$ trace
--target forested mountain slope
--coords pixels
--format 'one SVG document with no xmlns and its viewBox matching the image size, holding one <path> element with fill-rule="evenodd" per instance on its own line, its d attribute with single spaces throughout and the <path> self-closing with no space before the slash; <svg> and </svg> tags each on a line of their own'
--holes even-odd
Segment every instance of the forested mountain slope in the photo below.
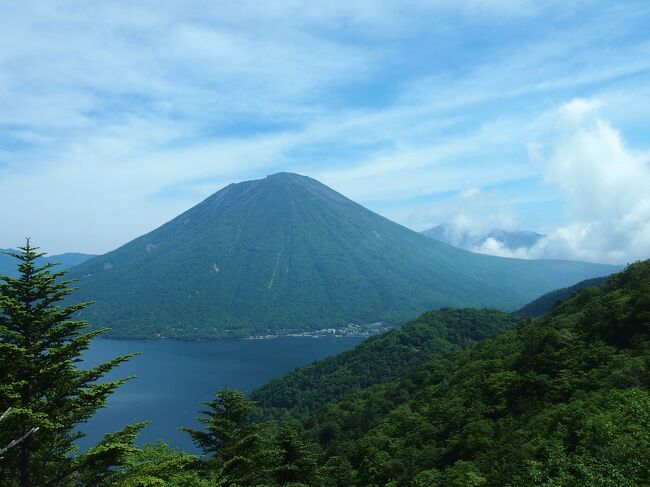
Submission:
<svg viewBox="0 0 650 487">
<path fill-rule="evenodd" d="M 626 271 L 611 277 L 601 288 L 586 288 L 542 318 L 522 322 L 516 329 L 434 360 L 399 379 L 349 396 L 338 403 L 326 405 L 303 421 L 310 436 L 320 444 L 336 485 L 491 486 L 650 486 L 650 261 L 631 265 Z"/>
<path fill-rule="evenodd" d="M 111 326 L 111 336 L 148 338 L 160 336 L 198 338 L 248 335 L 269 330 L 322 328 L 379 321 L 400 323 L 430 309 L 445 307 L 491 307 L 512 310 L 547 291 L 591 277 L 614 272 L 618 267 L 578 262 L 517 260 L 475 254 L 438 242 L 377 215 L 309 177 L 282 173 L 258 180 L 232 184 L 161 227 L 109 253 L 90 260 L 75 268 L 70 276 L 79 279 L 78 298 L 97 302 L 81 316 L 97 326 Z"/>
<path fill-rule="evenodd" d="M 294 371 L 281 378 L 270 382 L 252 393 L 251 398 L 264 410 L 266 415 L 281 415 L 286 412 L 295 415 L 314 410 L 328 402 L 336 401 L 355 391 L 395 379 L 409 370 L 426 362 L 436 356 L 458 349 L 483 338 L 492 337 L 505 330 L 514 327 L 519 319 L 514 316 L 500 311 L 487 309 L 446 309 L 426 313 L 397 329 L 369 338 L 352 350 L 330 357 Z"/>
<path fill-rule="evenodd" d="M 489 310 L 443 310 L 428 314 L 401 329 L 384 335 L 348 354 L 289 375 L 288 388 L 272 386 L 265 400 L 276 401 L 304 389 L 305 397 L 293 402 L 293 413 L 277 421 L 261 418 L 254 401 L 229 388 L 220 389 L 212 400 L 203 404 L 200 430 L 186 429 L 204 455 L 199 458 L 160 444 L 127 449 L 119 467 L 108 472 L 104 486 L 167 485 L 177 487 L 206 487 L 214 485 L 348 487 L 356 486 L 471 487 L 561 487 L 629 487 L 650 485 L 650 261 L 631 265 L 626 271 L 613 276 L 601 287 L 585 288 L 541 318 L 526 319 L 498 335 L 446 353 L 435 352 L 451 343 L 464 343 L 496 331 L 514 317 Z M 407 347 L 428 349 L 433 359 L 401 370 L 398 378 L 350 393 L 341 400 L 318 406 L 325 398 L 314 392 L 320 387 L 333 396 L 342 392 L 331 384 L 347 386 L 368 372 L 376 382 L 391 376 L 390 363 L 404 365 L 421 358 Z M 375 360 L 377 371 L 366 369 Z"/>
<path fill-rule="evenodd" d="M 572 286 L 555 290 L 545 294 L 527 304 L 513 313 L 523 317 L 539 317 L 549 312 L 557 303 L 569 299 L 579 291 L 586 288 L 599 286 L 607 281 L 607 276 L 584 280 Z"/>
</svg>

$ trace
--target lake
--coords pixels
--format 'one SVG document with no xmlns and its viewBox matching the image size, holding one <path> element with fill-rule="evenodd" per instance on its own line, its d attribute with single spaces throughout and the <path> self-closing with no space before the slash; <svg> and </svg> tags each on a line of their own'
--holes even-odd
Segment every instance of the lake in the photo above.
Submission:
<svg viewBox="0 0 650 487">
<path fill-rule="evenodd" d="M 248 392 L 298 367 L 351 348 L 361 342 L 363 338 L 351 337 L 337 338 L 280 337 L 266 340 L 234 339 L 198 342 L 165 340 L 149 341 L 96 339 L 84 356 L 84 367 L 93 366 L 120 355 L 136 352 L 142 353 L 115 369 L 107 378 L 112 379 L 133 375 L 138 377 L 121 386 L 109 399 L 108 407 L 101 410 L 81 429 L 88 435 L 78 443 L 82 451 L 97 443 L 105 433 L 114 431 L 126 424 L 147 420 L 151 423 L 143 430 L 138 440 L 138 445 L 162 439 L 174 446 L 190 451 L 196 451 L 188 435 L 176 429 L 183 426 L 198 427 L 196 417 L 202 408 L 200 403 L 214 399 L 214 392 L 225 385 Z"/>
</svg>

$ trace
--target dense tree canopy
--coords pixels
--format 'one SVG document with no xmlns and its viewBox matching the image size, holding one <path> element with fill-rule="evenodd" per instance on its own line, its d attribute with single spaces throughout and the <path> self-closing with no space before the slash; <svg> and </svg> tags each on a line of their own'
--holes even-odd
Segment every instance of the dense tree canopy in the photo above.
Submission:
<svg viewBox="0 0 650 487">
<path fill-rule="evenodd" d="M 603 277 L 598 277 L 581 281 L 574 285 L 569 287 L 554 290 L 539 297 L 524 306 L 518 310 L 514 312 L 515 315 L 525 317 L 539 317 L 544 315 L 550 311 L 554 306 L 573 297 L 575 294 L 583 289 L 600 286 L 607 281 L 607 276 Z"/>
<path fill-rule="evenodd" d="M 33 264 L 36 253 L 28 244 L 17 257 L 21 260 L 21 277 L 0 283 L 0 408 L 12 408 L 0 424 L 0 446 L 37 426 L 39 430 L 8 451 L 0 463 L 0 479 L 10 485 L 56 485 L 137 487 L 276 486 L 495 486 L 650 486 L 650 261 L 633 264 L 598 287 L 586 287 L 539 318 L 522 320 L 493 310 L 447 309 L 427 313 L 402 328 L 371 339 L 354 350 L 295 371 L 259 390 L 250 398 L 233 389 L 222 389 L 204 406 L 200 429 L 186 429 L 203 454 L 193 456 L 160 443 L 137 448 L 131 444 L 141 425 L 129 426 L 82 455 L 75 455 L 76 424 L 94 412 L 121 382 L 97 383 L 104 373 L 127 358 L 123 356 L 89 371 L 79 370 L 74 363 L 96 333 L 82 333 L 85 324 L 70 318 L 85 303 L 60 308 L 55 304 L 71 290 L 61 274 Z"/>
<path fill-rule="evenodd" d="M 423 364 L 435 357 L 468 345 L 478 340 L 493 336 L 516 325 L 518 318 L 500 311 L 487 309 L 445 309 L 428 312 L 399 328 L 368 339 L 354 349 L 298 369 L 254 391 L 251 398 L 256 401 L 266 414 L 281 415 L 288 412 L 294 415 L 315 410 L 327 403 L 337 401 L 358 390 L 395 379 L 412 368 Z"/>
<path fill-rule="evenodd" d="M 540 319 L 524 322 L 514 330 L 420 366 L 396 381 L 371 388 L 324 407 L 303 421 L 311 437 L 323 447 L 325 459 L 349 462 L 352 485 L 482 485 L 489 486 L 570 485 L 574 486 L 649 485 L 650 477 L 650 261 L 632 265 L 624 272 L 611 277 L 603 287 L 584 290 Z"/>
<path fill-rule="evenodd" d="M 650 484 L 650 299 L 650 262 L 634 264 L 599 288 L 584 289 L 542 318 L 520 322 L 515 328 L 463 348 L 435 354 L 422 363 L 402 370 L 396 379 L 362 388 L 328 404 L 306 403 L 309 407 L 296 409 L 291 398 L 284 399 L 292 410 L 281 423 L 255 421 L 254 404 L 243 395 L 231 390 L 222 391 L 207 407 L 204 433 L 194 435 L 209 456 L 183 467 L 184 475 L 214 476 L 213 485 L 408 486 L 579 486 L 638 486 Z M 316 381 L 310 386 L 317 389 L 320 380 L 327 381 L 340 365 L 362 364 L 373 355 L 381 365 L 380 353 L 397 358 L 404 342 L 395 331 L 339 357 L 326 374 L 322 364 L 306 368 L 302 372 Z M 412 347 L 431 342 L 432 333 L 414 333 L 420 325 L 446 330 L 428 316 L 404 336 Z M 454 323 L 468 310 L 447 310 L 435 317 L 447 316 Z M 277 418 L 278 406 L 275 402 L 271 410 Z M 290 375 L 289 384 L 295 384 L 296 373 Z M 299 388 L 289 387 L 287 393 L 299 392 Z"/>
</svg>

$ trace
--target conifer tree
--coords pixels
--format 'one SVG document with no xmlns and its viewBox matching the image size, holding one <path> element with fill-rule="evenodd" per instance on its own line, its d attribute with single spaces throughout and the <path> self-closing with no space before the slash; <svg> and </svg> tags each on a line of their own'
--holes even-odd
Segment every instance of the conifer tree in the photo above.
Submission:
<svg viewBox="0 0 650 487">
<path fill-rule="evenodd" d="M 317 455 L 314 449 L 314 445 L 305 440 L 296 426 L 288 421 L 284 421 L 280 426 L 276 434 L 276 438 L 275 442 L 280 453 L 279 458 L 274 469 L 274 477 L 279 485 L 308 485 L 316 479 L 318 475 L 318 468 Z"/>
<path fill-rule="evenodd" d="M 19 277 L 0 276 L 0 411 L 9 411 L 0 427 L 0 446 L 22 437 L 29 431 L 35 431 L 6 453 L 0 463 L 0 486 L 43 487 L 51 486 L 84 485 L 98 486 L 110 483 L 111 470 L 126 454 L 134 449 L 132 442 L 143 424 L 128 426 L 114 434 L 107 435 L 100 444 L 81 455 L 76 455 L 76 441 L 85 435 L 77 427 L 89 419 L 98 409 L 104 406 L 109 395 L 127 379 L 104 382 L 97 382 L 108 372 L 131 356 L 121 356 L 90 369 L 78 368 L 82 352 L 88 348 L 91 340 L 103 333 L 104 329 L 88 331 L 86 322 L 75 319 L 74 314 L 92 303 L 69 304 L 68 295 L 72 292 L 71 281 L 63 279 L 65 272 L 52 271 L 55 264 L 38 265 L 38 259 L 44 255 L 28 241 L 18 252 L 7 252 L 18 260 Z"/>
<path fill-rule="evenodd" d="M 204 404 L 208 407 L 198 419 L 206 427 L 205 431 L 183 428 L 192 438 L 194 442 L 205 454 L 210 455 L 207 465 L 216 475 L 219 480 L 217 485 L 294 486 L 320 485 L 320 481 L 315 452 L 312 445 L 302 438 L 296 426 L 288 423 L 280 426 L 272 422 L 259 422 L 255 420 L 256 403 L 246 398 L 243 393 L 229 388 L 223 388 L 217 392 L 215 399 Z"/>
<path fill-rule="evenodd" d="M 253 421 L 252 414 L 255 408 L 255 403 L 245 398 L 241 392 L 228 388 L 223 388 L 217 392 L 215 399 L 204 404 L 207 408 L 198 419 L 206 427 L 206 431 L 183 428 L 192 438 L 195 444 L 211 457 L 209 461 L 223 485 L 275 485 L 271 478 L 271 466 L 275 464 L 279 453 L 271 441 L 271 433 L 264 425 Z"/>
<path fill-rule="evenodd" d="M 204 404 L 208 408 L 202 412 L 203 416 L 199 417 L 198 421 L 205 425 L 207 431 L 196 430 L 189 428 L 180 428 L 189 434 L 196 446 L 200 448 L 206 454 L 211 454 L 225 461 L 231 460 L 236 454 L 235 449 L 239 441 L 249 435 L 255 429 L 252 414 L 255 408 L 255 402 L 248 399 L 239 391 L 226 387 L 218 390 L 215 399 Z"/>
</svg>

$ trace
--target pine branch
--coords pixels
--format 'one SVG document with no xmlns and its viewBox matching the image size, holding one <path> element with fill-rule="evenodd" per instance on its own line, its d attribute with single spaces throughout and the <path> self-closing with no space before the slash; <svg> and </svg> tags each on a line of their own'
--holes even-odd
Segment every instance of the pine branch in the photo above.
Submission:
<svg viewBox="0 0 650 487">
<path fill-rule="evenodd" d="M 3 455 L 9 450 L 19 444 L 27 438 L 34 433 L 39 430 L 39 427 L 34 427 L 29 430 L 21 437 L 17 439 L 12 440 L 6 447 L 0 449 L 0 460 L 4 458 Z M 5 412 L 0 415 L 0 421 L 4 420 L 7 415 L 8 415 L 12 408 L 10 406 Z"/>
</svg>

